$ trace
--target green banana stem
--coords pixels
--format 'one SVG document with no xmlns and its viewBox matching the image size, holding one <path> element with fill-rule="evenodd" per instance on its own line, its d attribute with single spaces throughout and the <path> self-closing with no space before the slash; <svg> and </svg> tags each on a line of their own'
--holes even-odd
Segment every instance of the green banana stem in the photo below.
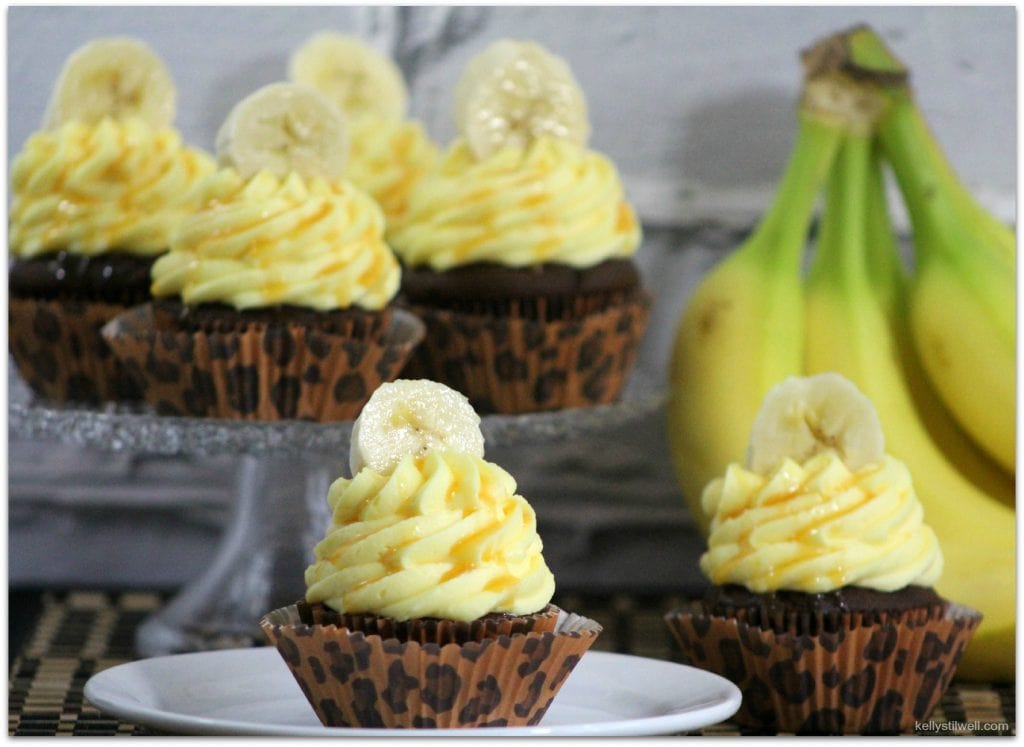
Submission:
<svg viewBox="0 0 1024 747">
<path fill-rule="evenodd" d="M 761 275 L 763 297 L 781 299 L 765 308 L 762 322 L 766 329 L 789 329 L 794 322 L 802 327 L 803 307 L 799 300 L 799 290 L 809 229 L 815 214 L 815 208 L 847 129 L 836 119 L 817 116 L 802 106 L 799 111 L 796 140 L 771 205 L 752 235 L 731 259 L 739 263 L 749 263 Z M 803 336 L 791 333 L 792 366 L 797 367 L 803 356 Z M 766 367 L 763 372 L 776 376 L 783 373 Z"/>
<path fill-rule="evenodd" d="M 864 187 L 868 180 L 871 145 L 870 136 L 850 135 L 843 142 L 827 184 L 825 206 L 817 248 L 809 270 L 808 283 L 836 286 L 843 289 L 843 296 L 851 298 L 863 297 L 863 292 L 870 284 L 864 252 L 867 241 L 866 220 L 868 208 L 867 191 Z"/>
<path fill-rule="evenodd" d="M 934 240 L 953 229 L 951 222 L 966 222 L 972 231 L 983 233 L 990 241 L 978 242 L 979 247 L 993 245 L 1002 260 L 1011 260 L 1016 252 L 1013 232 L 980 205 L 958 177 L 939 146 L 923 117 L 907 91 L 889 88 L 893 106 L 879 124 L 879 137 L 887 158 L 892 165 L 906 202 L 923 253 L 922 258 L 927 261 L 929 251 L 949 246 L 949 242 Z"/>
<path fill-rule="evenodd" d="M 878 123 L 879 139 L 900 183 L 917 233 L 921 236 L 925 261 L 929 250 L 941 251 L 949 242 L 930 241 L 931 237 L 949 230 L 951 221 L 965 221 L 972 231 L 988 236 L 989 242 L 979 242 L 979 250 L 990 246 L 1006 260 L 1015 256 L 1015 242 L 1013 232 L 979 204 L 957 175 L 935 138 L 914 98 L 905 67 L 891 52 L 873 30 L 866 26 L 860 26 L 841 35 L 845 48 L 845 57 L 841 51 L 835 56 L 843 60 L 840 64 L 849 74 L 875 87 L 888 98 L 887 112 Z M 833 39 L 829 48 L 834 49 L 837 42 Z"/>
<path fill-rule="evenodd" d="M 878 121 L 878 134 L 887 158 L 891 162 L 907 202 L 921 248 L 919 253 L 923 261 L 930 260 L 929 253 L 944 251 L 956 255 L 958 242 L 943 242 L 932 239 L 966 228 L 972 236 L 986 240 L 970 242 L 970 252 L 992 253 L 995 260 L 1007 264 L 1012 271 L 1015 264 L 1015 240 L 1013 232 L 979 203 L 961 181 L 936 140 L 915 100 L 908 79 L 910 73 L 869 26 L 862 25 L 824 38 L 802 54 L 808 81 L 839 76 L 859 86 L 873 89 L 885 101 L 884 112 Z"/>
<path fill-rule="evenodd" d="M 900 255 L 900 249 L 890 221 L 881 153 L 876 140 L 872 148 L 868 168 L 866 237 L 867 241 L 866 257 L 869 282 L 878 289 L 880 297 L 891 303 L 893 308 L 902 303 L 907 281 L 907 272 Z"/>
<path fill-rule="evenodd" d="M 908 72 L 905 66 L 888 48 L 869 26 L 862 24 L 853 28 L 844 34 L 849 70 L 862 71 L 876 79 L 881 78 L 897 84 L 906 82 Z"/>
<path fill-rule="evenodd" d="M 1013 232 L 983 208 L 961 182 L 929 129 L 907 81 L 907 70 L 867 25 L 827 37 L 803 55 L 809 81 L 840 77 L 859 89 L 869 88 L 886 103 L 877 123 L 877 137 L 898 181 L 913 224 L 916 279 L 930 263 L 945 264 L 976 297 L 1008 344 L 1012 344 L 1014 324 L 1013 282 L 1016 274 L 1015 239 Z"/>
<path fill-rule="evenodd" d="M 808 231 L 814 215 L 814 208 L 845 133 L 845 129 L 834 121 L 814 116 L 802 109 L 798 114 L 798 128 L 794 145 L 770 206 L 749 238 L 736 252 L 755 256 L 763 265 L 763 269 L 775 275 L 790 276 L 800 270 Z"/>
</svg>

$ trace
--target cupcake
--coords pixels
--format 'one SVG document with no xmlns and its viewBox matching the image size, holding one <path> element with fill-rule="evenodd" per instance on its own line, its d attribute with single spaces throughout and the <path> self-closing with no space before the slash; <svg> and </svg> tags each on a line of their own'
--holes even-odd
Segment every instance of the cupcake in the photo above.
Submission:
<svg viewBox="0 0 1024 747">
<path fill-rule="evenodd" d="M 204 203 L 182 221 L 167 252 L 151 267 L 153 303 L 116 318 L 103 333 L 141 389 L 145 400 L 163 414 L 263 420 L 296 419 L 323 421 L 352 419 L 378 384 L 395 376 L 422 333 L 422 325 L 408 314 L 392 313 L 391 302 L 400 284 L 400 267 L 383 238 L 383 215 L 374 200 L 340 176 L 344 163 L 344 122 L 336 109 L 313 89 L 282 83 L 263 87 L 236 105 L 218 135 L 218 154 L 222 167 L 203 182 Z"/>
<path fill-rule="evenodd" d="M 403 374 L 439 380 L 466 394 L 480 412 L 521 413 L 610 403 L 616 400 L 635 361 L 638 343 L 646 326 L 650 303 L 633 260 L 642 236 L 633 208 L 625 199 L 617 170 L 605 156 L 585 147 L 590 130 L 584 97 L 565 62 L 533 43 L 507 40 L 494 43 L 468 64 L 457 87 L 456 121 L 461 133 L 410 195 L 407 213 L 390 240 L 403 265 L 402 297 L 427 326 L 426 339 Z"/>
<path fill-rule="evenodd" d="M 399 728 L 500 727 L 538 724 L 574 667 L 602 630 L 596 622 L 552 607 L 554 579 L 543 558 L 534 511 L 516 491 L 516 481 L 502 468 L 485 460 L 478 417 L 464 396 L 440 384 L 424 380 L 401 380 L 379 387 L 354 424 L 350 449 L 351 478 L 338 478 L 327 492 L 332 520 L 305 573 L 306 597 L 297 604 L 270 612 L 260 621 L 263 631 L 278 650 L 324 726 Z"/>
<path fill-rule="evenodd" d="M 175 89 L 170 74 L 158 56 L 142 42 L 126 38 L 102 38 L 85 45 L 68 58 L 53 91 L 42 129 L 30 137 L 12 163 L 9 223 L 9 346 L 20 374 L 37 394 L 52 401 L 94 404 L 111 400 L 135 400 L 140 393 L 118 364 L 100 335 L 101 326 L 124 310 L 149 298 L 149 272 L 154 259 L 168 248 L 173 230 L 200 200 L 200 180 L 215 169 L 212 157 L 185 145 L 171 125 L 175 111 Z"/>
<path fill-rule="evenodd" d="M 699 564 L 713 585 L 704 597 L 666 615 L 667 622 L 681 648 L 685 663 L 726 676 L 743 691 L 743 703 L 734 718 L 744 729 L 812 734 L 870 734 L 907 732 L 930 715 L 956 671 L 958 660 L 982 617 L 976 611 L 942 598 L 934 591 L 944 561 L 934 533 L 926 523 L 906 465 L 887 454 L 875 407 L 853 384 L 836 373 L 788 379 L 769 392 L 754 423 L 746 467 L 733 463 L 702 494 L 703 509 L 711 519 L 708 547 Z"/>
<path fill-rule="evenodd" d="M 380 204 L 386 219 L 386 238 L 390 236 L 403 221 L 407 211 L 409 193 L 437 161 L 438 149 L 420 122 L 407 117 L 408 101 L 407 89 L 402 73 L 394 61 L 356 37 L 332 32 L 322 32 L 311 37 L 292 55 L 289 65 L 289 79 L 318 89 L 341 110 L 349 125 L 349 153 L 344 176 L 368 193 Z"/>
</svg>

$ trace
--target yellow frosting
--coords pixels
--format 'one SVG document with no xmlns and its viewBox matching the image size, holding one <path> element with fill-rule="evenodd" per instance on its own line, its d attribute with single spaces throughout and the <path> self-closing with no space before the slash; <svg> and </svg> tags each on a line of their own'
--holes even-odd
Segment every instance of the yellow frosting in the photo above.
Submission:
<svg viewBox="0 0 1024 747">
<path fill-rule="evenodd" d="M 511 145 L 478 162 L 464 140 L 457 140 L 442 157 L 437 167 L 411 194 L 407 218 L 391 238 L 396 252 L 407 264 L 441 270 L 470 263 L 491 262 L 517 267 L 554 263 L 587 268 L 609 259 L 631 257 L 640 245 L 641 231 L 632 207 L 625 201 L 621 181 L 613 164 L 602 155 L 572 143 L 542 136 L 523 149 Z"/>
<path fill-rule="evenodd" d="M 419 122 L 392 120 L 370 114 L 352 118 L 349 123 L 350 149 L 346 175 L 352 182 L 369 193 L 381 205 L 387 221 L 386 231 L 389 235 L 401 222 L 406 213 L 410 193 L 423 176 L 433 167 L 439 155 L 438 149 Z"/>
<path fill-rule="evenodd" d="M 239 309 L 286 304 L 325 310 L 355 306 L 371 309 L 383 308 L 397 292 L 400 280 L 399 264 L 383 239 L 384 218 L 379 207 L 367 194 L 345 181 L 329 182 L 319 177 L 305 180 L 294 172 L 283 179 L 263 170 L 247 180 L 228 167 L 213 174 L 206 184 L 208 202 L 182 223 L 171 244 L 171 250 L 157 260 L 152 270 L 154 296 L 180 296 L 185 304 L 224 303 Z"/>
<path fill-rule="evenodd" d="M 712 517 L 707 551 L 700 560 L 702 570 L 714 584 L 740 584 L 757 593 L 786 589 L 810 593 L 831 591 L 850 584 L 889 592 L 911 585 L 933 586 L 942 572 L 943 558 L 933 530 L 923 523 L 923 508 L 913 488 L 908 468 L 901 462 L 887 455 L 882 463 L 851 472 L 834 452 L 827 449 L 801 465 L 787 459 L 769 476 L 753 473 L 736 464 L 729 465 L 724 476 L 711 481 L 702 497 L 704 512 Z"/>
<path fill-rule="evenodd" d="M 329 489 L 328 502 L 334 514 L 325 538 L 315 548 L 315 562 L 305 570 L 308 602 L 321 602 L 340 612 L 369 613 L 403 620 L 423 616 L 469 621 L 495 611 L 526 615 L 543 609 L 554 593 L 554 579 L 541 554 L 542 547 L 533 510 L 523 497 L 516 494 L 516 481 L 503 469 L 478 457 L 434 450 L 421 457 L 406 456 L 388 476 L 365 467 L 351 479 L 339 478 Z"/>
<path fill-rule="evenodd" d="M 201 199 L 200 180 L 214 170 L 214 161 L 207 154 L 184 146 L 178 133 L 169 128 L 155 129 L 140 119 L 117 120 L 106 118 L 93 125 L 73 120 L 56 129 L 33 134 L 12 163 L 11 182 L 13 197 L 9 220 L 9 244 L 12 255 L 26 258 L 61 250 L 84 255 L 97 255 L 111 250 L 151 256 L 167 249 L 173 230 Z"/>
</svg>

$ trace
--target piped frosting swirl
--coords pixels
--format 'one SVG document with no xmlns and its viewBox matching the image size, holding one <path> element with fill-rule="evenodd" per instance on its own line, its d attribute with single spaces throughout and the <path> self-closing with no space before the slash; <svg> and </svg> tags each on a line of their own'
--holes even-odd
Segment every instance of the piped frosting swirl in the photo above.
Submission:
<svg viewBox="0 0 1024 747">
<path fill-rule="evenodd" d="M 707 486 L 702 497 L 705 514 L 712 517 L 707 549 L 700 561 L 702 571 L 716 585 L 739 584 L 755 592 L 790 590 L 812 593 L 830 591 L 846 586 L 860 586 L 882 591 L 894 591 L 910 585 L 931 586 L 939 579 L 944 562 L 934 531 L 923 522 L 923 508 L 915 493 L 908 469 L 903 463 L 887 455 L 882 462 L 851 472 L 835 453 L 828 449 L 800 464 L 788 459 L 768 475 L 761 475 L 734 464 Z"/>
<path fill-rule="evenodd" d="M 34 133 L 12 163 L 11 182 L 13 197 L 9 220 L 9 245 L 12 255 L 26 259 L 57 250 L 92 256 L 114 251 L 149 256 L 165 251 L 177 226 L 202 200 L 202 180 L 216 168 L 210 155 L 183 145 L 179 134 L 171 128 L 155 128 L 138 118 L 117 120 L 107 117 L 92 125 L 73 120 L 55 129 Z"/>
<path fill-rule="evenodd" d="M 466 264 L 489 262 L 518 268 L 555 262 L 575 267 L 591 267 L 607 259 L 631 257 L 640 245 L 641 232 L 634 210 L 625 199 L 617 170 L 606 157 L 579 145 L 545 136 L 532 141 L 527 147 L 507 146 L 480 161 L 474 156 L 465 140 L 459 139 L 443 155 L 436 168 L 412 192 L 406 217 L 391 239 L 396 252 L 407 265 L 443 270 Z"/>
<path fill-rule="evenodd" d="M 502 468 L 479 457 L 432 449 L 422 457 L 407 456 L 387 475 L 364 466 L 352 479 L 340 478 L 329 488 L 328 501 L 333 516 L 325 538 L 315 547 L 315 562 L 306 569 L 307 602 L 321 602 L 342 613 L 369 613 L 401 620 L 424 617 L 469 621 L 492 612 L 527 614 L 541 610 L 552 598 L 555 581 L 541 554 L 542 542 L 536 530 L 536 516 L 525 499 L 516 494 L 516 481 Z"/>
<path fill-rule="evenodd" d="M 170 252 L 158 259 L 152 270 L 154 296 L 180 296 L 184 304 L 223 303 L 239 309 L 287 304 L 325 310 L 358 306 L 369 310 L 384 308 L 396 293 L 400 282 L 399 263 L 383 239 L 384 219 L 379 207 L 366 193 L 344 180 L 304 179 L 293 172 L 282 179 L 264 170 L 245 180 L 232 168 L 222 168 L 207 183 L 207 202 L 183 223 L 172 242 Z"/>
</svg>

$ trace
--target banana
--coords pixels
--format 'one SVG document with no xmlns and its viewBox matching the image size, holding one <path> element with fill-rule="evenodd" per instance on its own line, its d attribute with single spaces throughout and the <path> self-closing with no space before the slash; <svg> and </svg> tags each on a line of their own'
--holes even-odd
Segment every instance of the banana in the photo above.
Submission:
<svg viewBox="0 0 1024 747">
<path fill-rule="evenodd" d="M 125 37 L 104 37 L 90 42 L 79 48 L 68 57 L 55 83 L 43 120 L 44 129 L 55 128 L 71 120 L 94 123 L 107 116 L 115 119 L 140 118 L 155 128 L 170 127 L 175 115 L 176 91 L 172 77 L 163 62 L 150 47 L 136 39 Z"/>
<path fill-rule="evenodd" d="M 936 588 L 946 598 L 979 609 L 985 617 L 960 664 L 959 677 L 1000 681 L 1013 678 L 1015 613 L 1015 512 L 976 487 L 948 463 L 918 416 L 913 396 L 901 368 L 901 356 L 884 301 L 865 262 L 868 232 L 871 138 L 850 135 L 845 142 L 827 192 L 827 201 L 818 244 L 806 282 L 806 372 L 837 371 L 851 380 L 876 405 L 890 454 L 904 462 L 911 472 L 929 525 L 935 530 L 945 557 L 945 571 Z"/>
<path fill-rule="evenodd" d="M 878 135 L 885 155 L 893 168 L 912 220 L 915 269 L 907 292 L 912 339 L 924 370 L 942 401 L 968 435 L 1012 476 L 1016 468 L 1016 254 L 1014 233 L 979 205 L 960 180 L 940 148 L 913 97 L 903 66 L 868 27 L 860 26 L 823 42 L 834 50 L 833 65 L 841 65 L 873 84 L 889 99 L 887 113 L 879 120 Z"/>
<path fill-rule="evenodd" d="M 752 426 L 747 458 L 748 466 L 752 471 L 767 475 L 787 458 L 802 463 L 816 454 L 828 450 L 834 451 L 852 472 L 866 466 L 881 463 L 885 455 L 885 441 L 878 415 L 872 402 L 848 379 L 834 372 L 827 372 L 808 377 L 789 377 L 769 390 Z"/>
<path fill-rule="evenodd" d="M 910 279 L 899 253 L 899 247 L 889 218 L 880 150 L 876 142 L 870 166 L 866 257 L 869 280 L 888 320 L 903 377 L 913 398 L 917 414 L 935 444 L 950 463 L 981 490 L 1011 507 L 1015 507 L 1015 486 L 1013 478 L 972 440 L 953 418 L 948 409 L 939 398 L 924 368 L 913 342 L 910 326 L 907 297 Z"/>
<path fill-rule="evenodd" d="M 954 264 L 924 261 L 915 274 L 910 314 L 917 350 L 930 379 L 944 402 L 963 428 L 1012 476 L 1016 472 L 1016 366 L 1013 286 L 1008 282 L 1015 278 L 1015 271 L 1000 271 L 992 264 L 972 270 L 959 269 Z"/>
<path fill-rule="evenodd" d="M 928 376 L 951 413 L 976 442 L 1013 475 L 1016 468 L 1016 265 L 1012 252 L 1014 236 L 1004 225 L 1000 233 L 980 219 L 970 196 L 950 171 L 934 161 L 938 149 L 928 148 L 932 160 L 919 148 L 929 133 L 917 110 L 898 108 L 880 126 L 880 138 L 906 200 L 912 223 L 916 265 L 909 292 L 910 318 L 916 348 Z"/>
<path fill-rule="evenodd" d="M 353 117 L 368 113 L 390 120 L 402 120 L 407 110 L 408 94 L 403 75 L 394 61 L 356 37 L 332 32 L 323 32 L 310 37 L 289 59 L 289 77 L 292 81 L 315 88 L 337 105 L 346 116 Z"/>
<path fill-rule="evenodd" d="M 671 358 L 668 387 L 667 432 L 673 464 L 685 500 L 699 529 L 706 535 L 709 521 L 701 506 L 701 493 L 709 481 L 721 475 L 729 464 L 744 461 L 752 426 L 767 391 L 785 377 L 802 374 L 804 328 L 801 271 L 805 243 L 816 200 L 845 131 L 839 119 L 800 108 L 796 141 L 773 202 L 751 236 L 702 280 L 687 303 L 678 323 Z"/>
<path fill-rule="evenodd" d="M 440 383 L 423 379 L 415 380 L 401 379 L 379 386 L 364 406 L 353 425 L 350 446 L 350 469 L 354 476 L 365 466 L 386 475 L 406 456 L 424 454 L 431 449 L 444 449 L 479 457 L 484 455 L 484 439 L 480 426 L 480 418 L 464 395 Z"/>
<path fill-rule="evenodd" d="M 508 145 L 524 147 L 538 137 L 544 135 L 585 145 L 589 137 L 590 127 L 585 97 L 571 70 L 565 61 L 534 42 L 505 39 L 495 42 L 468 62 L 456 87 L 455 117 L 456 125 L 476 157 L 482 159 Z"/>
<path fill-rule="evenodd" d="M 260 88 L 236 104 L 216 134 L 216 152 L 221 165 L 235 167 L 243 177 L 248 177 L 265 168 L 281 178 L 293 170 L 305 177 L 317 176 L 334 180 L 343 174 L 348 154 L 347 126 L 339 109 L 319 92 L 307 86 L 293 83 L 275 83 Z"/>
</svg>

